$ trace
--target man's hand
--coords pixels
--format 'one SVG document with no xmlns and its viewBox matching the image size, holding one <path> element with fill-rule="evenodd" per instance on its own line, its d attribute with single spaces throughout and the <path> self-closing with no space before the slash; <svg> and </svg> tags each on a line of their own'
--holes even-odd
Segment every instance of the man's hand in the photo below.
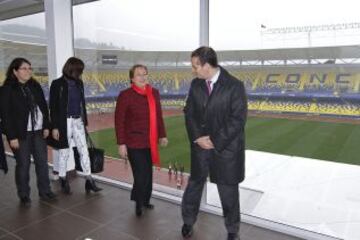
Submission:
<svg viewBox="0 0 360 240">
<path fill-rule="evenodd" d="M 11 148 L 15 150 L 17 150 L 19 147 L 19 143 L 18 139 L 14 139 L 9 141 L 11 142 L 9 143 Z"/>
<path fill-rule="evenodd" d="M 213 149 L 214 147 L 214 146 L 209 136 L 204 136 L 202 137 L 201 137 L 195 140 L 195 144 L 196 143 L 202 148 L 206 150 Z"/>
<path fill-rule="evenodd" d="M 52 132 L 52 136 L 55 140 L 59 141 L 59 130 L 57 129 L 53 129 Z"/>
<path fill-rule="evenodd" d="M 118 152 L 120 156 L 120 158 L 128 160 L 126 159 L 128 159 L 128 155 L 127 148 L 125 144 L 121 144 L 123 145 L 119 145 L 118 148 Z"/>
</svg>

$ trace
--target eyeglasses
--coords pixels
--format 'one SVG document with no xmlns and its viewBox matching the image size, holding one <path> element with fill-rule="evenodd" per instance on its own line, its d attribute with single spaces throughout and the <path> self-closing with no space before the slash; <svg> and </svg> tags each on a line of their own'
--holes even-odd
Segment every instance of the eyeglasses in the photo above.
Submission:
<svg viewBox="0 0 360 240">
<path fill-rule="evenodd" d="M 143 77 L 148 77 L 148 74 L 137 74 L 133 77 L 140 77 L 145 78 Z"/>
<path fill-rule="evenodd" d="M 29 68 L 25 67 L 22 67 L 17 70 L 27 71 L 31 71 L 34 69 L 30 67 Z"/>
</svg>

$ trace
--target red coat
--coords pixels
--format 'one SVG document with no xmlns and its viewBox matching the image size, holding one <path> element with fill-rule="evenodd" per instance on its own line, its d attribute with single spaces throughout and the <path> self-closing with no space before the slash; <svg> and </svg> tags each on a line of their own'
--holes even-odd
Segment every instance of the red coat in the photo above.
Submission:
<svg viewBox="0 0 360 240">
<path fill-rule="evenodd" d="M 149 137 L 149 113 L 147 97 L 136 93 L 131 87 L 119 93 L 117 100 L 115 114 L 115 129 L 118 145 L 124 144 L 130 148 L 150 148 Z M 156 103 L 157 113 L 158 137 L 163 139 L 166 135 L 160 102 L 160 98 L 158 90 L 153 88 L 153 92 Z"/>
</svg>

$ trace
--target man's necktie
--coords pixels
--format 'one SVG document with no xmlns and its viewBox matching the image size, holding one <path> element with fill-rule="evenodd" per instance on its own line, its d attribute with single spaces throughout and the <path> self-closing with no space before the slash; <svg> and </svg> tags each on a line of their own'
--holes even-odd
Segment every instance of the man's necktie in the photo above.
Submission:
<svg viewBox="0 0 360 240">
<path fill-rule="evenodd" d="M 206 80 L 206 82 L 208 90 L 208 94 L 210 95 L 212 90 L 211 87 L 211 80 Z"/>
</svg>

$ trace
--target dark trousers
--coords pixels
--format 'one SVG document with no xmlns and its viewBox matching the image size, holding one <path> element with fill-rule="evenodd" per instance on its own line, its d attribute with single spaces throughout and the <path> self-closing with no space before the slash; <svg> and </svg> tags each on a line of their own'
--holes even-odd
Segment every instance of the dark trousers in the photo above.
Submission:
<svg viewBox="0 0 360 240">
<path fill-rule="evenodd" d="M 2 135 L 1 130 L 0 132 L 0 169 L 1 169 L 6 173 L 7 173 L 8 169 L 6 158 L 4 147 Z"/>
<path fill-rule="evenodd" d="M 196 221 L 199 211 L 204 184 L 206 183 L 207 178 L 209 171 L 209 159 L 202 159 L 200 165 L 201 163 L 201 172 L 203 177 L 199 179 L 194 179 L 190 178 L 182 199 L 182 215 L 184 223 L 188 225 L 193 225 Z M 229 233 L 235 233 L 239 232 L 240 222 L 239 190 L 238 184 L 231 185 L 221 184 L 217 184 L 217 186 L 222 206 L 224 219 L 226 228 Z"/>
<path fill-rule="evenodd" d="M 30 188 L 29 184 L 30 176 L 29 172 L 30 168 L 30 156 L 32 155 L 34 159 L 36 175 L 37 177 L 37 184 L 39 195 L 45 194 L 51 191 L 50 186 L 47 157 L 47 146 L 45 141 L 42 135 L 42 131 L 28 132 L 25 139 L 19 140 L 19 147 L 17 150 L 13 150 L 16 161 L 15 176 L 16 185 L 17 185 L 18 196 L 21 197 L 30 196 Z"/>
<path fill-rule="evenodd" d="M 152 166 L 151 153 L 149 148 L 143 149 L 136 149 L 128 148 L 128 155 L 132 170 L 133 174 L 134 181 L 133 186 L 131 193 L 131 200 L 135 201 L 136 203 L 141 205 L 150 203 L 150 201 L 152 190 L 152 186 L 153 170 Z"/>
</svg>

